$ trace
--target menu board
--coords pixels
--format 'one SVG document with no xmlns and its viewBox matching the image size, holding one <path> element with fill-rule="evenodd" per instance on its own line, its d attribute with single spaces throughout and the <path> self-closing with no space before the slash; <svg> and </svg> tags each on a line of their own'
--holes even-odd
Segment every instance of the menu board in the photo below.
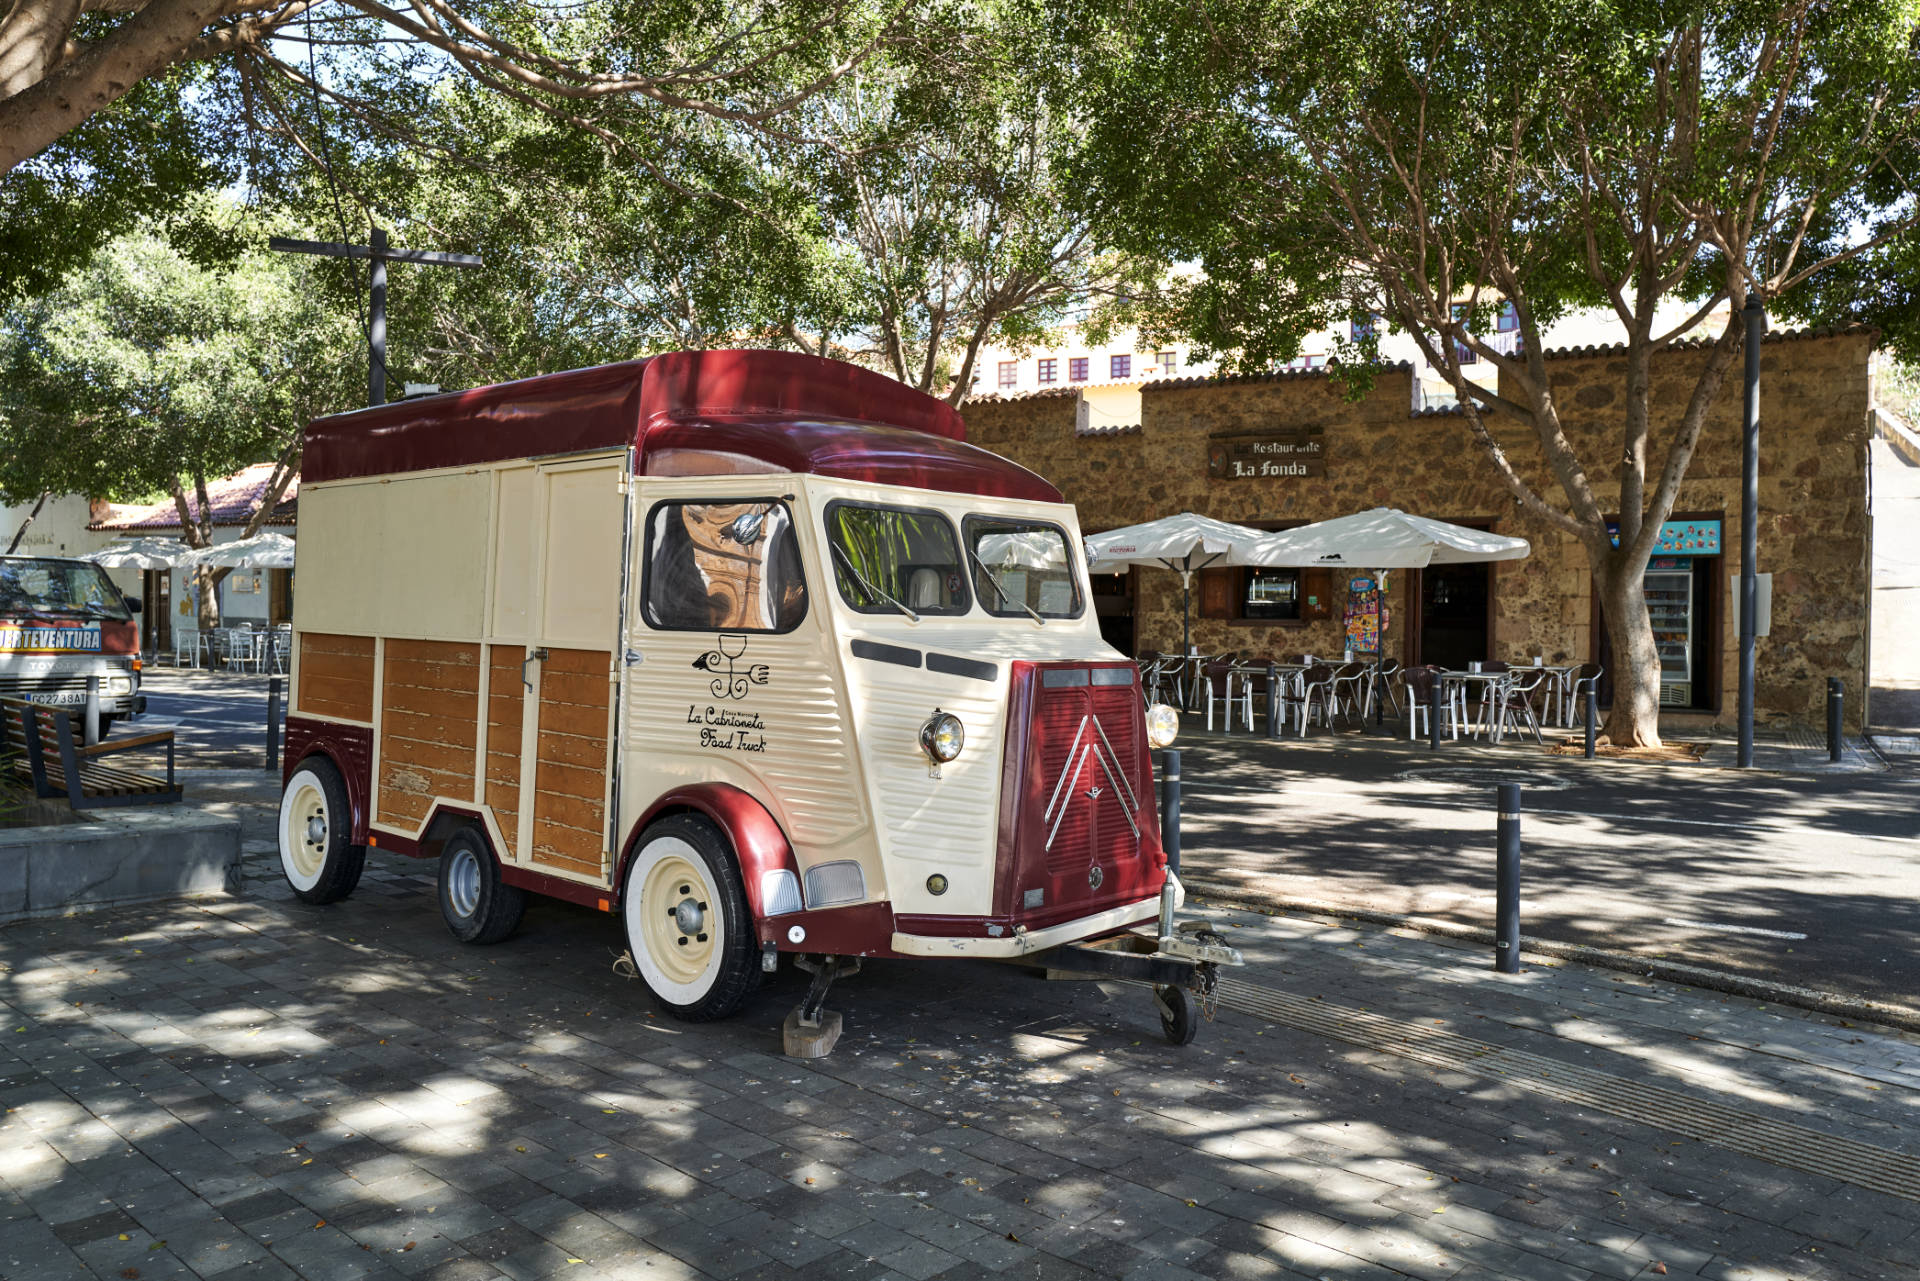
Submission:
<svg viewBox="0 0 1920 1281">
<path fill-rule="evenodd" d="M 1375 579 L 1365 576 L 1356 576 L 1347 581 L 1347 598 L 1344 615 L 1345 629 L 1345 647 L 1356 654 L 1377 655 L 1380 649 L 1381 608 L 1379 587 Z"/>
</svg>

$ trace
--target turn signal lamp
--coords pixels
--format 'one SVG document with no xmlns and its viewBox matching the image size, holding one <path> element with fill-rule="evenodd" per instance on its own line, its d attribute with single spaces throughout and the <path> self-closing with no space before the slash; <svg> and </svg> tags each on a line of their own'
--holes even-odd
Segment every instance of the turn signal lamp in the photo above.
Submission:
<svg viewBox="0 0 1920 1281">
<path fill-rule="evenodd" d="M 937 709 L 921 729 L 919 737 L 920 744 L 928 756 L 937 763 L 947 763 L 957 758 L 964 745 L 964 729 L 958 717 Z"/>
<path fill-rule="evenodd" d="M 1148 707 L 1145 716 L 1148 738 L 1153 748 L 1166 748 L 1176 739 L 1179 729 L 1179 714 L 1172 706 L 1156 703 Z"/>
</svg>

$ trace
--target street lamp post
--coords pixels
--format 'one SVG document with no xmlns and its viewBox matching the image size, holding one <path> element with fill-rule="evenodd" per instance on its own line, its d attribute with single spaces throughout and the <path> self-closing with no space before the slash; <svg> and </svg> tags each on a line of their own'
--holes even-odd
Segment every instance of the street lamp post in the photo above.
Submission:
<svg viewBox="0 0 1920 1281">
<path fill-rule="evenodd" d="M 1742 456 L 1741 563 L 1739 615 L 1740 658 L 1739 663 L 1737 767 L 1750 768 L 1753 762 L 1755 675 L 1755 642 L 1757 631 L 1757 536 L 1760 348 L 1766 324 L 1763 304 L 1757 292 L 1749 292 L 1743 311 L 1746 333 Z"/>
</svg>

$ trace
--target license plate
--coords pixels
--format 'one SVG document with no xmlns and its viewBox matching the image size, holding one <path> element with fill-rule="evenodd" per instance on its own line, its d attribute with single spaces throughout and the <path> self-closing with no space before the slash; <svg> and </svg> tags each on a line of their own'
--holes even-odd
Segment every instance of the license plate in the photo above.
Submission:
<svg viewBox="0 0 1920 1281">
<path fill-rule="evenodd" d="M 24 697 L 29 701 L 42 704 L 64 706 L 72 705 L 77 706 L 85 704 L 85 691 L 40 691 L 27 693 Z"/>
</svg>

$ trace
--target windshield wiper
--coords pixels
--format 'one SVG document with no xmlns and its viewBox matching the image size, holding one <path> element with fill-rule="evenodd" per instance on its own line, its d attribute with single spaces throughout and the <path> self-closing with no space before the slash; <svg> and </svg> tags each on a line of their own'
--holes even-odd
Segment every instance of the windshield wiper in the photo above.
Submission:
<svg viewBox="0 0 1920 1281">
<path fill-rule="evenodd" d="M 974 563 L 979 568 L 1003 603 L 1016 606 L 1025 612 L 1040 626 L 1044 626 L 1046 621 L 1042 616 L 1024 602 L 1011 597 L 997 577 L 970 547 L 966 552 Z"/>
<path fill-rule="evenodd" d="M 829 547 L 837 555 L 844 566 L 867 591 L 892 605 L 915 624 L 921 620 L 918 614 L 872 583 L 857 569 L 845 551 L 836 543 L 829 539 Z"/>
</svg>

